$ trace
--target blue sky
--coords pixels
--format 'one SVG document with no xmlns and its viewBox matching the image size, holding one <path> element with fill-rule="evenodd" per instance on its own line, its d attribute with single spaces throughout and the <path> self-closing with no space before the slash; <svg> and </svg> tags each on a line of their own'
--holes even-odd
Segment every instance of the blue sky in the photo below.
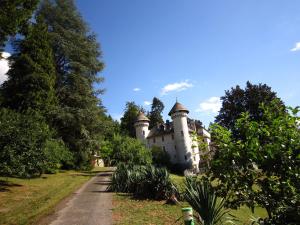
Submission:
<svg viewBox="0 0 300 225">
<path fill-rule="evenodd" d="M 248 79 L 253 83 L 267 83 L 284 101 L 288 105 L 294 106 L 299 105 L 300 93 L 300 42 L 300 20 L 300 0 L 293 0 L 285 1 L 279 0 L 217 0 L 88 0 L 76 0 L 77 5 L 85 20 L 97 35 L 103 52 L 103 59 L 106 66 L 101 75 L 105 77 L 105 82 L 100 86 L 106 89 L 106 93 L 102 97 L 109 114 L 118 119 L 122 114 L 126 101 L 134 101 L 147 109 L 151 107 L 144 104 L 155 96 L 161 99 L 165 103 L 164 118 L 168 118 L 167 114 L 174 103 L 176 98 L 190 110 L 190 117 L 202 120 L 206 125 L 213 120 L 217 112 L 219 105 L 218 97 L 224 95 L 224 91 L 237 84 L 244 86 Z"/>
</svg>

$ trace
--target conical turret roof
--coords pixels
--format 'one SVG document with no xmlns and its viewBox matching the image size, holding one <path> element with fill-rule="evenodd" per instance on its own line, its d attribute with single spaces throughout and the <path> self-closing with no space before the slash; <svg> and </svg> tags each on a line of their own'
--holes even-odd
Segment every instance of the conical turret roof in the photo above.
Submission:
<svg viewBox="0 0 300 225">
<path fill-rule="evenodd" d="M 174 113 L 176 112 L 180 112 L 182 111 L 188 113 L 189 113 L 189 110 L 185 109 L 187 108 L 181 104 L 182 103 L 176 102 L 172 108 L 168 115 L 170 116 Z"/>
<path fill-rule="evenodd" d="M 150 121 L 145 115 L 143 112 L 139 112 L 139 114 L 136 120 L 136 122 L 143 121 L 148 121 L 149 122 Z"/>
</svg>

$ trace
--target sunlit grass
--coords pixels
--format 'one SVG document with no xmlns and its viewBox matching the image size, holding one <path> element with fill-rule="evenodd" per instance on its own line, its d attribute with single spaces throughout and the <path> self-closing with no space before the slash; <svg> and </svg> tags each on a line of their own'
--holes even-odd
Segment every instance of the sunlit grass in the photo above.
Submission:
<svg viewBox="0 0 300 225">
<path fill-rule="evenodd" d="M 174 224 L 177 219 L 181 217 L 181 208 L 188 206 L 188 203 L 182 202 L 178 205 L 169 205 L 165 204 L 165 201 L 141 200 L 133 199 L 130 195 L 122 194 L 115 194 L 113 203 L 114 205 L 113 215 L 114 223 L 118 225 L 138 225 L 142 224 L 149 225 L 165 225 Z M 245 225 L 243 224 L 250 224 L 250 220 L 251 216 L 258 217 L 265 217 L 268 215 L 264 209 L 257 207 L 255 209 L 254 214 L 252 214 L 251 210 L 245 206 L 241 206 L 238 210 L 230 210 L 229 214 L 233 214 L 239 221 L 235 224 Z M 183 192 L 185 186 L 184 182 L 185 178 L 182 176 L 171 174 L 171 178 L 181 192 Z M 181 221 L 175 224 L 182 224 L 182 218 Z"/>
<path fill-rule="evenodd" d="M 97 173 L 102 168 L 97 168 L 96 171 L 87 172 L 65 171 L 55 174 L 47 175 L 43 175 L 39 178 L 29 179 L 22 179 L 16 178 L 0 177 L 0 225 L 8 224 L 12 225 L 13 224 L 19 225 L 26 224 L 31 224 L 42 216 L 50 212 L 56 204 L 71 193 L 78 188 L 85 182 Z"/>
</svg>

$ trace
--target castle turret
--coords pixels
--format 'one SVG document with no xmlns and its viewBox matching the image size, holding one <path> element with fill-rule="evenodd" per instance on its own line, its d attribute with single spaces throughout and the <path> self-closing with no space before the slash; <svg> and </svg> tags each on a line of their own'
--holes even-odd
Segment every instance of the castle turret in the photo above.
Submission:
<svg viewBox="0 0 300 225">
<path fill-rule="evenodd" d="M 192 162 L 192 147 L 187 120 L 187 116 L 189 112 L 183 105 L 177 102 L 176 102 L 169 113 L 173 121 L 174 130 L 175 142 L 175 148 L 177 153 L 177 157 L 178 163 L 179 163 L 187 167 L 191 167 L 193 163 Z"/>
<path fill-rule="evenodd" d="M 136 130 L 136 137 L 139 141 L 140 140 L 146 144 L 147 144 L 147 137 L 149 133 L 149 122 L 150 120 L 145 116 L 143 112 L 140 112 L 138 116 L 134 125 Z"/>
</svg>

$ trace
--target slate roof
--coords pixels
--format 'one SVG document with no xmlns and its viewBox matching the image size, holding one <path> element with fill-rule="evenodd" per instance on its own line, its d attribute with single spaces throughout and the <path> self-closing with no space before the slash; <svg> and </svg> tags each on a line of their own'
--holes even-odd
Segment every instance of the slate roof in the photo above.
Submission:
<svg viewBox="0 0 300 225">
<path fill-rule="evenodd" d="M 170 116 L 174 113 L 177 112 L 184 111 L 188 113 L 189 113 L 189 109 L 188 111 L 185 106 L 184 106 L 180 103 L 176 102 L 172 108 L 168 115 Z"/>
</svg>

